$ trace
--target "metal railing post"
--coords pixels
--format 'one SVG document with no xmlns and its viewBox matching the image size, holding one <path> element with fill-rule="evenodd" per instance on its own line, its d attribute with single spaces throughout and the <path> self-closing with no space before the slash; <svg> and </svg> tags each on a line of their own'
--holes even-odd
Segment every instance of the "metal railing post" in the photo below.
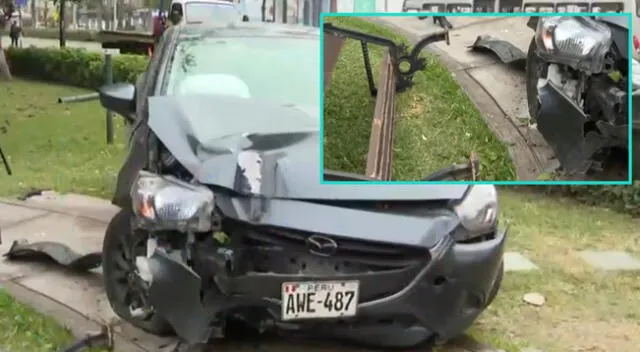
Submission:
<svg viewBox="0 0 640 352">
<path fill-rule="evenodd" d="M 109 85 L 113 84 L 113 76 L 112 55 L 109 53 L 105 53 L 104 60 L 104 79 L 105 85 Z M 106 114 L 106 136 L 107 144 L 113 144 L 113 112 L 107 109 Z"/>
</svg>

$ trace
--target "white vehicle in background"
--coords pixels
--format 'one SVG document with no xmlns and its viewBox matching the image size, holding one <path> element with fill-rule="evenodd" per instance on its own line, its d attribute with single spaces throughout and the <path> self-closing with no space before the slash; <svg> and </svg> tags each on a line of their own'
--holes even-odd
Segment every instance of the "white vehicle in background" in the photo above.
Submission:
<svg viewBox="0 0 640 352">
<path fill-rule="evenodd" d="M 473 0 L 453 0 L 449 1 L 443 0 L 403 0 L 402 12 L 422 12 L 426 13 L 445 12 L 459 13 L 460 12 L 469 13 L 473 12 Z"/>
<path fill-rule="evenodd" d="M 177 12 L 183 15 L 182 19 L 186 24 L 203 23 L 222 21 L 237 21 L 235 20 L 249 21 L 249 17 L 247 13 L 246 4 L 244 0 L 229 1 L 223 0 L 172 0 L 169 12 L 171 14 Z"/>
</svg>

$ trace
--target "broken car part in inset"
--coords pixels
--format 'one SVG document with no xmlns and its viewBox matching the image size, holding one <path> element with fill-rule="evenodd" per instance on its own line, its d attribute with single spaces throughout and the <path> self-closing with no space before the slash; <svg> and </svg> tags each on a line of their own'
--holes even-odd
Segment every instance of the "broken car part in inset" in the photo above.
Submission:
<svg viewBox="0 0 640 352">
<path fill-rule="evenodd" d="M 504 63 L 522 71 L 526 71 L 527 54 L 514 45 L 506 41 L 487 35 L 482 35 L 477 37 L 476 41 L 470 46 L 468 48 L 473 51 L 482 52 L 488 52 L 492 53 L 500 59 Z"/>
<path fill-rule="evenodd" d="M 59 265 L 75 271 L 82 272 L 97 268 L 102 264 L 102 256 L 101 252 L 94 252 L 82 255 L 76 252 L 66 245 L 60 243 L 47 241 L 29 243 L 26 241 L 14 241 L 8 252 L 4 256 L 9 260 L 52 260 Z"/>
<path fill-rule="evenodd" d="M 91 349 L 98 349 L 110 351 L 113 351 L 113 334 L 111 324 L 103 326 L 100 332 L 89 333 L 69 346 L 60 350 L 60 352 L 74 352 L 87 351 Z"/>
<path fill-rule="evenodd" d="M 449 33 L 447 29 L 441 32 L 431 34 L 419 40 L 410 52 L 405 44 L 398 44 L 387 38 L 338 27 L 330 23 L 324 23 L 323 28 L 325 37 L 324 46 L 324 90 L 326 91 L 328 87 L 345 39 L 354 39 L 359 41 L 362 49 L 365 72 L 371 96 L 376 98 L 374 113 L 371 130 L 365 175 L 361 180 L 380 180 L 387 181 L 391 179 L 396 93 L 402 92 L 411 87 L 414 74 L 426 68 L 426 59 L 419 56 L 423 49 L 428 45 L 438 42 L 445 41 L 449 46 Z M 462 175 L 471 173 L 475 180 L 476 175 L 473 162 L 466 165 L 456 165 L 444 170 L 440 170 L 435 173 L 424 178 L 426 180 L 458 179 Z M 369 44 L 381 45 L 387 49 L 383 57 L 377 87 L 373 75 L 369 51 Z M 333 180 L 354 180 L 353 175 L 341 175 L 330 170 Z"/>
<path fill-rule="evenodd" d="M 393 67 L 391 61 L 390 56 L 387 52 L 383 58 L 380 71 L 379 88 L 376 99 L 373 118 L 368 151 L 365 175 L 374 179 L 387 180 L 391 180 L 391 174 L 393 135 L 393 131 L 395 104 L 395 88 L 393 84 L 395 80 Z"/>
<path fill-rule="evenodd" d="M 480 163 L 475 152 L 472 152 L 469 162 L 465 164 L 455 164 L 447 168 L 439 170 L 425 177 L 422 181 L 446 181 L 469 180 L 475 181 L 479 179 Z"/>
<path fill-rule="evenodd" d="M 451 30 L 449 29 L 453 29 L 453 24 L 449 22 L 447 18 L 443 16 L 433 16 L 433 22 L 434 24 L 438 24 L 441 28 Z"/>
</svg>

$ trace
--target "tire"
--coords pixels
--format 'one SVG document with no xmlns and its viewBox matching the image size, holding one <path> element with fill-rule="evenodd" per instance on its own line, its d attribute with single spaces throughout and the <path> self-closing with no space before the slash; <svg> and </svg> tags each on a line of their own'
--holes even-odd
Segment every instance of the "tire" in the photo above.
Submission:
<svg viewBox="0 0 640 352">
<path fill-rule="evenodd" d="M 496 297 L 500 289 L 504 274 L 504 261 L 500 263 L 500 268 L 493 286 L 488 296 L 486 307 L 488 307 L 492 304 Z"/>
<path fill-rule="evenodd" d="M 534 38 L 532 38 L 527 52 L 526 71 L 526 91 L 529 114 L 532 121 L 535 121 L 539 109 L 538 96 L 538 90 L 537 86 L 539 78 L 546 77 L 548 65 L 543 63 L 538 56 L 536 52 L 537 50 L 537 45 Z"/>
<path fill-rule="evenodd" d="M 172 333 L 172 328 L 166 321 L 153 313 L 149 316 L 145 318 L 132 317 L 129 308 L 129 304 L 126 302 L 130 287 L 125 280 L 126 269 L 122 268 L 123 261 L 132 266 L 134 265 L 133 260 L 129 260 L 124 252 L 124 241 L 129 237 L 133 239 L 136 244 L 140 243 L 145 244 L 142 248 L 146 248 L 146 235 L 143 233 L 133 233 L 131 225 L 131 219 L 134 215 L 130 209 L 122 209 L 113 217 L 109 224 L 105 233 L 102 252 L 103 258 L 103 277 L 106 293 L 109 303 L 116 314 L 121 318 L 135 326 L 150 333 L 158 335 L 167 335 Z"/>
</svg>

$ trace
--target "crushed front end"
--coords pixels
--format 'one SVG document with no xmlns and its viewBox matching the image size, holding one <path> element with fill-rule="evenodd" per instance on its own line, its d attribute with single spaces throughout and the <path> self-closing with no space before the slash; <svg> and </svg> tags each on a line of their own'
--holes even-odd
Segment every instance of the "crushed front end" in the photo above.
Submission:
<svg viewBox="0 0 640 352">
<path fill-rule="evenodd" d="M 527 85 L 535 84 L 537 91 L 537 104 L 529 102 L 530 107 L 537 106 L 531 113 L 538 130 L 553 149 L 565 172 L 572 174 L 581 174 L 593 169 L 600 169 L 613 149 L 629 150 L 629 83 L 633 78 L 629 71 L 627 47 L 628 29 L 600 19 L 565 17 L 539 17 L 529 23 L 536 31 L 530 50 L 527 72 Z"/>
<path fill-rule="evenodd" d="M 446 340 L 464 332 L 491 302 L 499 289 L 503 269 L 502 256 L 507 232 L 497 228 L 497 199 L 494 186 L 470 186 L 461 199 L 393 200 L 387 201 L 270 199 L 244 196 L 172 180 L 164 185 L 151 174 L 143 173 L 132 193 L 138 225 L 152 230 L 147 247 L 147 255 L 136 260 L 148 287 L 148 299 L 154 313 L 166 319 L 180 337 L 190 343 L 203 343 L 212 338 L 224 335 L 225 325 L 229 318 L 239 317 L 261 329 L 264 325 L 321 335 L 334 336 L 382 347 L 409 347 L 431 339 Z M 191 188 L 188 196 L 170 190 L 177 186 Z M 165 227 L 157 218 L 172 219 Z"/>
</svg>

